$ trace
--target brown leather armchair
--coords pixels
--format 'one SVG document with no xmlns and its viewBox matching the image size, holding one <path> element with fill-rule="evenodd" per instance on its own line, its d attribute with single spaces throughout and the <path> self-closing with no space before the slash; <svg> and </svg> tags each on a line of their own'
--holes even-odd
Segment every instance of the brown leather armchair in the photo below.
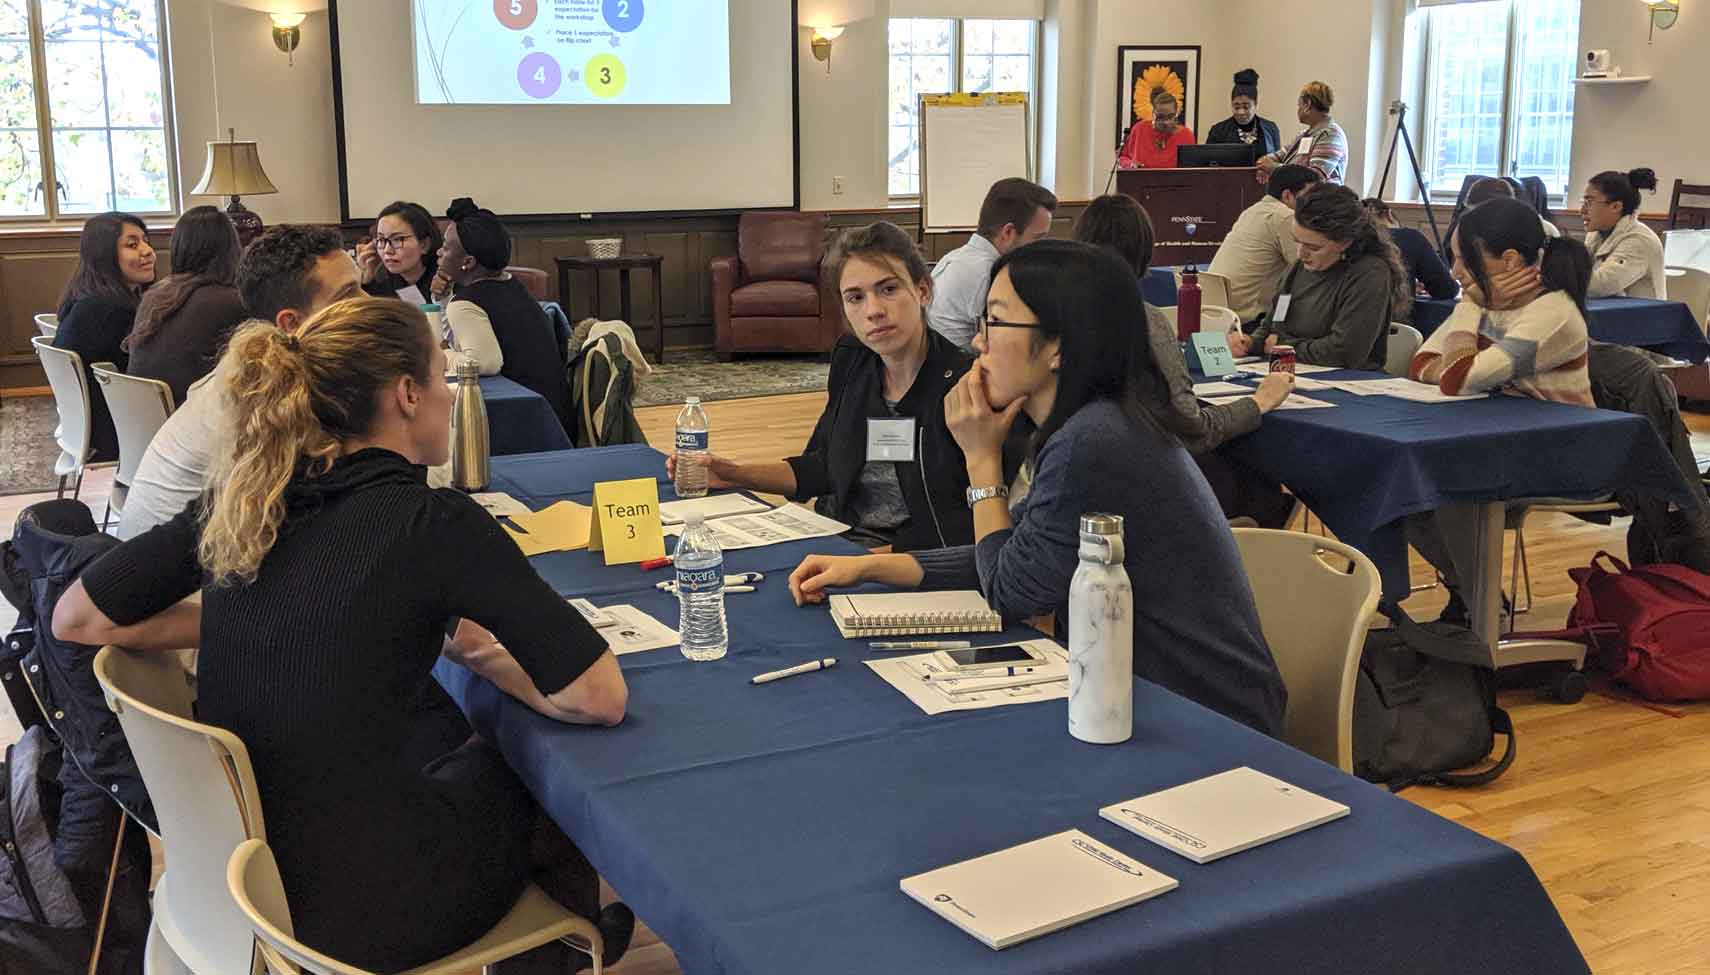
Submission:
<svg viewBox="0 0 1710 975">
<path fill-rule="evenodd" d="M 524 285 L 534 299 L 538 301 L 545 301 L 549 299 L 547 292 L 549 280 L 547 272 L 536 268 L 521 266 L 509 266 L 504 269 Z"/>
<path fill-rule="evenodd" d="M 788 212 L 744 213 L 739 222 L 737 255 L 715 258 L 711 263 L 715 328 L 715 347 L 720 358 L 728 362 L 737 352 L 823 352 L 833 346 L 843 329 L 842 311 L 830 282 L 823 280 L 827 222 L 824 215 Z"/>
</svg>

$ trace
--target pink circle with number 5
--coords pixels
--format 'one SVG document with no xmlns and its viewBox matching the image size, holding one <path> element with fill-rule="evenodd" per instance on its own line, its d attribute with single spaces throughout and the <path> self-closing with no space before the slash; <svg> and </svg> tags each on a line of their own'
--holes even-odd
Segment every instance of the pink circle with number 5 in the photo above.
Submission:
<svg viewBox="0 0 1710 975">
<path fill-rule="evenodd" d="M 533 23 L 538 13 L 538 0 L 494 0 L 494 13 L 498 20 L 508 28 L 515 30 L 525 29 Z"/>
<path fill-rule="evenodd" d="M 517 80 L 523 91 L 530 96 L 538 99 L 550 97 L 559 89 L 562 81 L 562 72 L 560 66 L 555 59 L 546 53 L 538 52 L 527 55 L 520 63 L 517 72 Z"/>
</svg>

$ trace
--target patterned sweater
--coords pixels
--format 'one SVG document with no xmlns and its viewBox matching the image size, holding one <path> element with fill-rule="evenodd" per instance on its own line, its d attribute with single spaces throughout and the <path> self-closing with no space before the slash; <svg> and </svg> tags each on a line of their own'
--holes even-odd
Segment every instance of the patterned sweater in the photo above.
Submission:
<svg viewBox="0 0 1710 975">
<path fill-rule="evenodd" d="M 1436 384 L 1445 394 L 1454 395 L 1500 389 L 1514 394 L 1594 408 L 1587 372 L 1588 333 L 1584 319 L 1567 293 L 1553 290 L 1515 310 L 1488 310 L 1466 300 L 1459 302 L 1448 319 L 1433 333 L 1413 359 L 1409 374 L 1417 381 Z"/>
<path fill-rule="evenodd" d="M 1344 130 L 1333 120 L 1328 120 L 1321 126 L 1305 130 L 1292 141 L 1268 157 L 1279 163 L 1309 166 L 1319 170 L 1326 182 L 1341 185 L 1345 179 L 1348 154 L 1348 142 Z M 1302 152 L 1302 148 L 1309 148 L 1309 152 Z"/>
</svg>

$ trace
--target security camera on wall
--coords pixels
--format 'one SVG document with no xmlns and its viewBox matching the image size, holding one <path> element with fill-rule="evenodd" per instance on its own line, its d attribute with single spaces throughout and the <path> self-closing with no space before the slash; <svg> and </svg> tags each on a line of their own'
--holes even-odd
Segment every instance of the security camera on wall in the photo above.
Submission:
<svg viewBox="0 0 1710 975">
<path fill-rule="evenodd" d="M 1586 78 L 1604 78 L 1609 75 L 1611 58 L 1609 49 L 1593 49 L 1585 52 L 1585 68 L 1582 76 Z"/>
</svg>

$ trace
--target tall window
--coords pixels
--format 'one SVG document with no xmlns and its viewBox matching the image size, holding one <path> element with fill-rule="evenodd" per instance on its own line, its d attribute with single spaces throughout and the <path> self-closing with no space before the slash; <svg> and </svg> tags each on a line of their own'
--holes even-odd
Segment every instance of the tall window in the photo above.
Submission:
<svg viewBox="0 0 1710 975">
<path fill-rule="evenodd" d="M 1453 199 L 1467 174 L 1541 178 L 1551 196 L 1564 196 L 1569 176 L 1580 0 L 1486 0 L 1430 8 L 1425 35 L 1425 158 L 1433 195 Z"/>
<path fill-rule="evenodd" d="M 0 218 L 67 218 L 114 209 L 145 215 L 173 211 L 169 125 L 161 35 L 161 0 L 0 0 Z"/>
<path fill-rule="evenodd" d="M 918 111 L 919 95 L 958 92 L 1028 92 L 1031 101 L 1036 89 L 1036 57 L 1039 23 L 1027 20 L 893 18 L 889 22 L 889 130 L 888 175 L 889 194 L 894 197 L 918 196 L 920 183 Z"/>
</svg>

